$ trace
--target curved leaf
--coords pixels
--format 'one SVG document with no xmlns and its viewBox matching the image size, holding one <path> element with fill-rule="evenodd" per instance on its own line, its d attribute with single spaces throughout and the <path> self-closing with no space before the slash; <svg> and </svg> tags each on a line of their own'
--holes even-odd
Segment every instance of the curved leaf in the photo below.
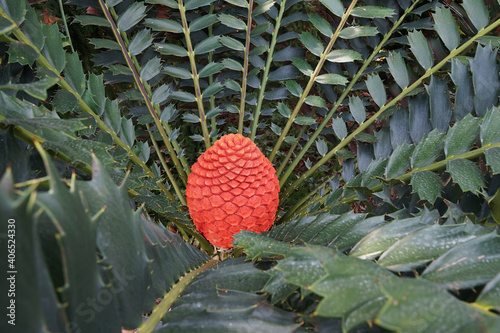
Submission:
<svg viewBox="0 0 500 333">
<path fill-rule="evenodd" d="M 439 177 L 439 176 L 432 172 L 428 171 L 421 171 L 415 173 L 412 177 L 411 184 L 414 192 L 417 193 L 422 200 L 426 200 L 433 204 L 434 204 L 437 198 L 441 196 L 441 193 L 443 186 Z"/>
<path fill-rule="evenodd" d="M 119 17 L 116 23 L 117 27 L 120 31 L 126 31 L 130 29 L 139 23 L 145 16 L 146 6 L 141 2 L 135 2 L 129 6 L 125 12 Z"/>
<path fill-rule="evenodd" d="M 453 179 L 460 187 L 464 191 L 478 192 L 481 188 L 485 186 L 483 176 L 479 168 L 471 161 L 462 159 L 458 159 L 447 162 L 447 170 L 451 175 Z"/>
<path fill-rule="evenodd" d="M 500 238 L 495 232 L 491 232 L 456 246 L 431 263 L 421 275 L 423 279 L 439 283 L 449 288 L 471 288 L 477 285 L 487 282 L 495 277 L 500 270 L 500 258 L 497 253 L 500 253 Z"/>
</svg>

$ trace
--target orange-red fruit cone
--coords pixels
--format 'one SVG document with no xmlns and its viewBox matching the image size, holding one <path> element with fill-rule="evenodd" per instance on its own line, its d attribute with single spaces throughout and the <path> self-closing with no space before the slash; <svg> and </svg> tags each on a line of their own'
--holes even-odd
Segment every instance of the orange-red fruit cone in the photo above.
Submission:
<svg viewBox="0 0 500 333">
<path fill-rule="evenodd" d="M 233 236 L 242 230 L 248 230 L 260 233 L 269 229 L 274 222 L 279 200 L 279 183 L 275 170 L 270 162 L 250 139 L 238 134 L 230 134 L 222 137 L 211 147 L 201 155 L 191 169 L 186 190 L 187 203 L 190 215 L 196 227 L 213 245 L 228 248 L 232 246 Z"/>
</svg>

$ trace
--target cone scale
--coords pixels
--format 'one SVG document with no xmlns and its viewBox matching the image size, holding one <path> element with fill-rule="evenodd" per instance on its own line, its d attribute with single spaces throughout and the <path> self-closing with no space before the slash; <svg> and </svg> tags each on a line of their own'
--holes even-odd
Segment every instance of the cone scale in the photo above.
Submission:
<svg viewBox="0 0 500 333">
<path fill-rule="evenodd" d="M 274 222 L 279 200 L 279 182 L 274 168 L 270 162 L 250 139 L 238 134 L 230 134 L 222 137 L 201 155 L 191 169 L 186 190 L 186 197 L 190 215 L 197 229 L 213 245 L 226 248 L 232 247 L 233 236 L 242 230 L 250 230 L 258 233 L 268 230 Z"/>
</svg>

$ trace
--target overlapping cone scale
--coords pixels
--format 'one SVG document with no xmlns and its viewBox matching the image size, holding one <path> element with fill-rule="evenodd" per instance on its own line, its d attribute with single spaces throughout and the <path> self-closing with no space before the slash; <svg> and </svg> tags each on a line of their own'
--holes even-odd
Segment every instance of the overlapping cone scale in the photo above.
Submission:
<svg viewBox="0 0 500 333">
<path fill-rule="evenodd" d="M 186 190 L 187 203 L 190 215 L 196 227 L 213 245 L 227 248 L 232 246 L 233 236 L 242 230 L 254 231 L 259 233 L 269 229 L 274 222 L 279 200 L 279 182 L 274 168 L 270 162 L 250 139 L 238 134 L 230 134 L 222 137 L 201 155 L 191 169 Z"/>
</svg>

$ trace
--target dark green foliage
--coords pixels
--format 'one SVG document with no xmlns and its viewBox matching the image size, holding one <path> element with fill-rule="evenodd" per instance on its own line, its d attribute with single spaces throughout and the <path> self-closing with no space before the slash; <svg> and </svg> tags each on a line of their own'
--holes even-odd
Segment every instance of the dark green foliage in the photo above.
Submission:
<svg viewBox="0 0 500 333">
<path fill-rule="evenodd" d="M 124 187 L 117 187 L 108 176 L 100 163 L 95 163 L 92 181 L 82 182 L 73 180 L 70 190 L 60 181 L 52 163 L 44 152 L 44 157 L 50 178 L 50 191 L 37 194 L 35 202 L 26 207 L 26 202 L 32 189 L 24 197 L 14 201 L 11 192 L 12 180 L 9 173 L 4 176 L 2 194 L 6 207 L 1 211 L 16 220 L 18 249 L 16 260 L 19 264 L 19 272 L 33 272 L 21 278 L 19 288 L 23 286 L 23 280 L 38 281 L 39 287 L 34 289 L 29 286 L 23 287 L 32 294 L 24 297 L 20 291 L 21 303 L 31 300 L 35 310 L 39 302 L 37 295 L 45 294 L 53 300 L 55 308 L 46 311 L 56 311 L 57 321 L 45 323 L 50 330 L 79 329 L 86 331 L 90 330 L 119 331 L 120 327 L 137 327 L 141 321 L 141 314 L 149 311 L 155 306 L 155 299 L 162 296 L 183 275 L 209 259 L 206 255 L 182 241 L 175 235 L 154 223 L 138 211 L 134 212 L 129 205 Z M 59 302 L 51 292 L 53 283 L 46 270 L 53 271 L 64 270 L 63 286 L 57 290 Z M 30 321 L 18 321 L 19 332 L 29 330 Z M 49 255 L 58 253 L 61 257 L 54 261 Z M 40 242 L 46 242 L 44 251 L 40 251 Z M 30 312 L 20 306 L 20 315 Z M 97 300 L 97 305 L 92 305 L 91 300 Z M 61 267 L 48 267 L 48 265 L 61 265 Z M 30 227 L 32 232 L 23 229 Z M 107 329 L 101 327 L 105 322 Z M 36 211 L 41 208 L 41 213 Z"/>
<path fill-rule="evenodd" d="M 498 272 L 498 260 L 473 255 L 479 248 L 488 243 L 498 244 L 499 238 L 495 232 L 487 232 L 470 226 L 459 225 L 455 228 L 433 224 L 422 224 L 419 217 L 395 222 L 400 230 L 397 235 L 386 236 L 385 230 L 396 229 L 388 224 L 370 233 L 354 247 L 349 256 L 322 246 L 312 245 L 285 247 L 275 240 L 248 232 L 241 233 L 237 239 L 253 258 L 272 255 L 286 257 L 268 272 L 272 277 L 265 290 L 280 295 L 280 290 L 293 290 L 299 288 L 303 298 L 312 292 L 323 298 L 311 315 L 321 317 L 343 317 L 343 330 L 349 331 L 365 321 L 371 321 L 390 330 L 417 332 L 425 328 L 433 331 L 470 329 L 474 331 L 484 329 L 491 331 L 498 327 L 499 321 L 494 315 L 481 312 L 469 304 L 458 300 L 440 287 L 441 283 L 450 288 L 468 288 L 484 283 L 477 279 L 478 275 L 487 277 L 486 271 L 478 266 L 485 264 L 492 274 L 486 280 L 493 280 Z M 397 272 L 406 271 L 420 266 L 428 260 L 438 257 L 423 273 L 421 279 L 411 279 L 394 275 L 383 267 L 392 253 L 399 257 L 399 264 L 388 268 Z M 367 258 L 379 256 L 381 249 L 390 249 L 380 257 L 379 265 L 369 261 L 357 259 L 351 256 Z M 325 231 L 324 234 L 333 239 L 332 244 L 336 243 L 335 238 L 341 235 L 348 238 L 349 231 L 342 233 Z M 490 298 L 495 291 L 485 289 L 483 298 Z M 420 246 L 412 247 L 412 240 L 421 242 Z M 392 247 L 389 240 L 401 237 Z M 457 243 L 462 243 L 449 251 L 445 250 Z M 425 251 L 430 256 L 423 260 Z M 460 283 L 455 280 L 460 275 Z"/>
<path fill-rule="evenodd" d="M 471 0 L 460 2 L 428 1 L 254 0 L 105 0 L 65 1 L 63 15 L 58 1 L 47 0 L 47 8 L 24 1 L 0 0 L 0 153 L 2 230 L 7 230 L 9 219 L 16 219 L 17 320 L 14 332 L 112 332 L 139 327 L 141 332 L 151 332 L 162 319 L 157 331 L 272 332 L 327 331 L 397 331 L 401 332 L 474 331 L 500 331 L 499 304 L 500 139 L 498 2 Z M 209 261 L 214 248 L 195 230 L 185 206 L 184 192 L 191 165 L 220 135 L 238 132 L 251 138 L 276 167 L 281 189 L 280 207 L 275 228 L 261 235 L 244 231 L 236 236 L 234 256 L 243 251 L 246 258 Z M 63 19 L 49 26 L 41 11 Z M 11 331 L 13 326 L 1 326 L 0 331 Z"/>
</svg>

